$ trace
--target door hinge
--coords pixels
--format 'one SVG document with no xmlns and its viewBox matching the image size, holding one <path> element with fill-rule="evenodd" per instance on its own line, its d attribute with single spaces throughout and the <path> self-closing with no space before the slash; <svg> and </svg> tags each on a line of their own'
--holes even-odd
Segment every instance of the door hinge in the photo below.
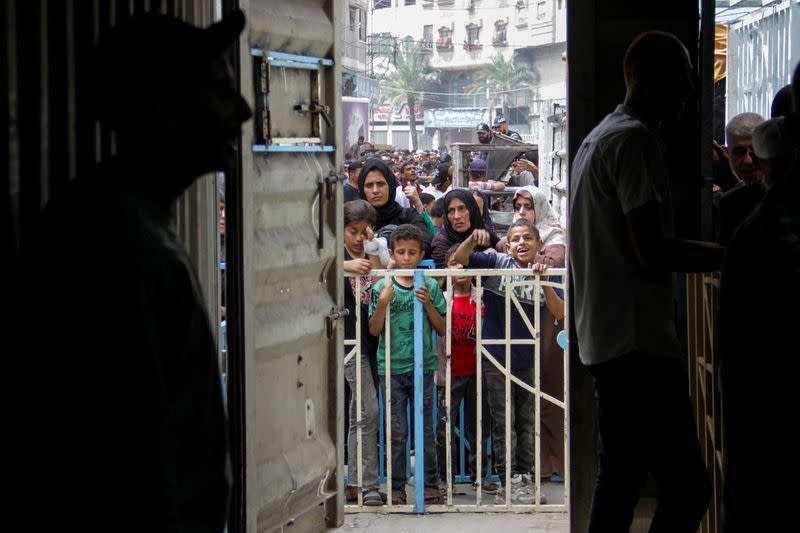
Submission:
<svg viewBox="0 0 800 533">
<path fill-rule="evenodd" d="M 327 333 L 328 339 L 332 338 L 335 326 L 335 322 L 341 318 L 349 316 L 349 309 L 342 307 L 340 308 L 332 307 L 329 313 L 326 317 Z"/>
</svg>

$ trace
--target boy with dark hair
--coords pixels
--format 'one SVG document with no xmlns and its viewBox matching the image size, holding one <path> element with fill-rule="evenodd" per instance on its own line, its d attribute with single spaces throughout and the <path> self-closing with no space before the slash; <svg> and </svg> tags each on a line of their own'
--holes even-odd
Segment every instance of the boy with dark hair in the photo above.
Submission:
<svg viewBox="0 0 800 533">
<path fill-rule="evenodd" d="M 493 422 L 492 434 L 497 470 L 503 486 L 495 497 L 495 503 L 505 503 L 505 494 L 510 492 L 512 503 L 531 504 L 536 500 L 535 483 L 531 476 L 534 466 L 534 395 L 516 384 L 512 384 L 509 398 L 510 408 L 510 421 L 505 419 L 505 374 L 487 359 L 483 368 L 483 381 L 487 390 L 487 398 Z M 528 220 L 520 219 L 510 225 L 508 232 L 509 254 L 472 252 L 479 243 L 489 239 L 485 230 L 476 230 L 458 248 L 454 260 L 465 267 L 503 269 L 532 269 L 541 273 L 547 266 L 533 264 L 542 245 L 538 230 Z M 501 340 L 505 338 L 505 304 L 506 282 L 515 283 L 531 280 L 531 274 L 508 277 L 499 276 L 486 278 L 484 285 L 485 318 L 482 323 L 482 338 L 486 340 Z M 506 346 L 490 344 L 485 348 L 496 362 L 525 384 L 534 387 L 534 352 L 531 344 L 514 344 L 510 350 L 510 361 L 506 361 Z M 536 289 L 534 285 L 515 286 L 513 290 L 529 322 L 533 323 L 535 313 Z M 511 305 L 510 332 L 512 339 L 534 339 L 516 305 Z M 560 300 L 552 297 L 559 295 L 550 287 L 545 287 L 544 302 L 555 311 Z M 506 457 L 506 422 L 510 427 L 510 457 Z M 506 470 L 510 470 L 510 487 L 506 486 Z M 546 503 L 543 493 L 539 501 Z"/>
<path fill-rule="evenodd" d="M 347 450 L 348 482 L 345 488 L 345 498 L 347 502 L 357 502 L 359 489 L 363 492 L 362 501 L 365 506 L 377 506 L 385 503 L 385 496 L 378 491 L 378 470 L 377 439 L 379 411 L 376 392 L 377 372 L 376 350 L 377 338 L 369 333 L 366 320 L 371 292 L 375 279 L 367 274 L 374 268 L 381 268 L 381 262 L 367 249 L 374 236 L 373 229 L 376 222 L 376 211 L 367 201 L 361 199 L 344 203 L 344 271 L 360 276 L 360 287 L 357 292 L 356 277 L 346 277 L 344 301 L 349 314 L 345 318 L 345 339 L 352 340 L 357 339 L 356 330 L 360 327 L 360 362 L 357 366 L 355 354 L 344 366 L 344 375 L 350 391 L 347 424 Z M 359 425 L 356 399 L 357 369 L 360 365 L 361 400 L 362 462 L 358 462 L 357 441 L 357 429 Z M 357 322 L 357 306 L 361 307 L 361 323 Z"/>
<path fill-rule="evenodd" d="M 425 211 L 430 215 L 431 210 L 433 206 L 435 199 L 433 195 L 426 193 L 419 194 L 419 198 L 424 207 Z"/>
<path fill-rule="evenodd" d="M 429 215 L 435 227 L 440 229 L 443 227 L 444 217 L 444 201 L 443 196 L 434 202 L 430 210 Z"/>
<path fill-rule="evenodd" d="M 432 328 L 440 335 L 445 335 L 446 325 L 444 317 L 446 306 L 442 292 L 436 280 L 426 277 L 424 285 L 415 289 L 413 276 L 395 276 L 388 283 L 385 277 L 373 284 L 369 309 L 369 333 L 379 337 L 377 356 L 379 375 L 385 377 L 379 381 L 383 394 L 386 398 L 386 372 L 390 370 L 390 411 L 385 415 L 391 417 L 391 430 L 392 504 L 406 504 L 406 446 L 408 434 L 408 422 L 406 418 L 406 407 L 414 393 L 414 299 L 422 303 L 425 314 L 423 325 L 424 376 L 423 381 L 424 455 L 425 503 L 436 503 L 440 501 L 438 469 L 436 459 L 436 448 L 433 427 L 433 378 L 439 361 L 431 332 Z M 391 256 L 396 269 L 415 269 L 422 258 L 424 237 L 420 229 L 408 224 L 401 224 L 391 234 Z M 384 329 L 386 313 L 390 307 L 391 343 L 388 350 L 390 368 L 386 369 L 387 351 Z M 421 471 L 414 475 L 424 475 Z"/>
</svg>

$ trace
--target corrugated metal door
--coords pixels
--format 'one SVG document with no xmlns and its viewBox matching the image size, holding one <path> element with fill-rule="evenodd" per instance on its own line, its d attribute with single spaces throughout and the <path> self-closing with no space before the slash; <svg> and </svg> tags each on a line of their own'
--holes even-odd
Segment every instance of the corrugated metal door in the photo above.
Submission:
<svg viewBox="0 0 800 533">
<path fill-rule="evenodd" d="M 800 59 L 800 2 L 796 0 L 786 0 L 777 4 L 765 7 L 752 13 L 729 27 L 728 42 L 727 120 L 740 113 L 747 112 L 756 112 L 769 119 L 771 102 L 778 90 L 790 83 L 794 67 Z"/>
<path fill-rule="evenodd" d="M 315 58 L 339 58 L 341 2 L 316 0 L 284 2 L 253 0 L 239 2 L 249 21 L 239 49 L 241 89 L 255 111 L 253 122 L 244 126 L 241 169 L 242 291 L 242 414 L 244 440 L 240 449 L 244 477 L 240 505 L 247 532 L 271 531 L 291 524 L 296 531 L 319 531 L 342 522 L 343 511 L 341 463 L 343 382 L 340 326 L 329 331 L 327 317 L 338 304 L 343 285 L 341 266 L 341 194 L 338 185 L 322 184 L 341 163 L 333 146 L 342 146 L 339 138 L 340 65 L 308 64 Z M 329 105 L 328 122 L 318 113 L 296 110 L 294 106 Z"/>
</svg>

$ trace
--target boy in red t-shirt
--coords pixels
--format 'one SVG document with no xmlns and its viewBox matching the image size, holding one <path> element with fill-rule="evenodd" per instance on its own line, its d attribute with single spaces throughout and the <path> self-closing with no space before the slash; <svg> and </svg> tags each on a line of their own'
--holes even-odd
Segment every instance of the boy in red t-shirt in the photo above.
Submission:
<svg viewBox="0 0 800 533">
<path fill-rule="evenodd" d="M 457 452 L 455 433 L 460 403 L 464 400 L 464 423 L 466 435 L 469 445 L 469 470 L 473 483 L 473 488 L 477 487 L 477 473 L 476 388 L 476 290 L 472 285 L 472 276 L 459 276 L 453 278 L 453 300 L 450 305 L 451 319 L 451 390 L 449 415 L 451 422 L 451 451 L 453 458 Z M 446 481 L 446 424 L 448 413 L 446 405 L 446 337 L 440 336 L 437 343 L 439 355 L 439 366 L 436 377 L 438 405 L 437 442 L 441 478 Z M 463 266 L 454 262 L 454 255 L 459 245 L 455 244 L 446 252 L 447 269 L 459 269 Z M 495 494 L 499 486 L 484 477 L 482 486 L 484 493 Z M 488 437 L 488 423 L 489 412 L 485 409 L 483 426 L 487 428 L 481 435 L 484 440 Z M 482 465 L 486 470 L 488 454 L 484 446 L 481 452 L 483 456 Z"/>
</svg>

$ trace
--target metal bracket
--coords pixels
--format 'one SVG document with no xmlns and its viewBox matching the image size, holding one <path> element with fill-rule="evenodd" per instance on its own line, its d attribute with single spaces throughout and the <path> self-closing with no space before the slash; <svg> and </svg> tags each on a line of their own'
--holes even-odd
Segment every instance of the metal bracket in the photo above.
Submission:
<svg viewBox="0 0 800 533">
<path fill-rule="evenodd" d="M 326 131 L 322 123 L 328 128 L 334 128 L 331 109 L 324 101 L 325 87 L 325 70 L 335 65 L 332 59 L 300 55 L 256 48 L 251 48 L 250 54 L 262 61 L 260 68 L 260 94 L 263 104 L 263 114 L 260 126 L 264 144 L 253 145 L 253 152 L 277 152 L 290 153 L 313 152 L 335 152 L 335 146 L 326 143 Z M 293 104 L 294 111 L 318 116 L 312 118 L 312 132 L 310 136 L 302 138 L 284 138 L 272 137 L 269 106 L 270 100 L 269 95 L 270 89 L 269 71 L 270 67 L 285 69 L 296 69 L 310 71 L 312 90 L 309 103 Z"/>
<path fill-rule="evenodd" d="M 331 201 L 334 199 L 335 189 L 336 185 L 341 182 L 344 182 L 347 176 L 338 174 L 335 171 L 331 170 L 327 176 L 320 178 L 320 181 L 324 181 L 326 190 L 326 195 L 328 200 Z"/>
<path fill-rule="evenodd" d="M 335 321 L 339 320 L 341 318 L 349 316 L 349 309 L 342 307 L 340 308 L 332 307 L 329 313 L 326 317 L 326 322 L 327 336 L 330 340 L 333 336 L 333 333 L 335 325 Z"/>
<path fill-rule="evenodd" d="M 333 126 L 330 116 L 330 107 L 326 105 L 324 106 L 316 102 L 312 102 L 311 104 L 298 104 L 294 106 L 294 110 L 303 113 L 320 114 L 329 128 Z"/>
</svg>

